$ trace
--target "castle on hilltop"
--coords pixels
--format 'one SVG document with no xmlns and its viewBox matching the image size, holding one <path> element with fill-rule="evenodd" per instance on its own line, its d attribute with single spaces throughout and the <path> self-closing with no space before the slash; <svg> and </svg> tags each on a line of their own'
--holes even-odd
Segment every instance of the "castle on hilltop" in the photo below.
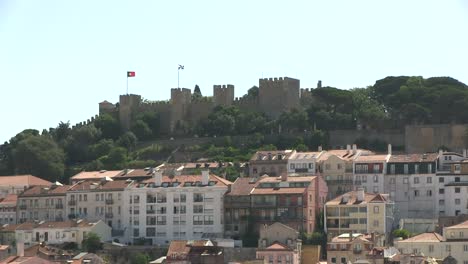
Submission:
<svg viewBox="0 0 468 264">
<path fill-rule="evenodd" d="M 119 103 L 115 104 L 105 101 L 99 103 L 99 114 L 107 113 L 119 118 L 122 130 L 129 130 L 132 124 L 132 120 L 137 113 L 148 111 L 155 111 L 160 113 L 161 121 L 161 132 L 169 134 L 173 133 L 179 129 L 183 129 L 188 124 L 194 124 L 199 120 L 207 117 L 216 106 L 237 106 L 240 108 L 255 111 L 260 111 L 273 118 L 277 118 L 281 113 L 295 108 L 299 108 L 311 99 L 311 93 L 309 89 L 300 89 L 300 80 L 288 77 L 270 78 L 259 79 L 259 90 L 257 96 L 246 96 L 235 98 L 234 93 L 234 85 L 229 84 L 225 85 L 213 85 L 213 96 L 194 99 L 191 90 L 187 88 L 171 88 L 171 97 L 169 101 L 144 101 L 140 95 L 132 94 L 120 95 Z M 317 87 L 321 87 L 321 82 L 320 80 Z"/>
</svg>

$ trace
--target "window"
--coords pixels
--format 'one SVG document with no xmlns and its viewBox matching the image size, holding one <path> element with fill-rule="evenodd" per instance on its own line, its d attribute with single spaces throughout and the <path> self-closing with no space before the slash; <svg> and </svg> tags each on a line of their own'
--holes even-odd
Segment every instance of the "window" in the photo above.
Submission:
<svg viewBox="0 0 468 264">
<path fill-rule="evenodd" d="M 415 164 L 414 166 L 415 172 L 415 174 L 419 174 L 419 164 Z"/>
<path fill-rule="evenodd" d="M 454 172 L 456 173 L 460 173 L 461 169 L 461 168 L 460 164 L 455 164 L 454 167 Z"/>
<path fill-rule="evenodd" d="M 193 208 L 193 213 L 203 213 L 203 205 L 194 205 Z"/>
<path fill-rule="evenodd" d="M 210 216 L 205 215 L 204 218 L 204 225 L 213 225 L 214 221 L 214 216 L 210 215 Z"/>
<path fill-rule="evenodd" d="M 137 228 L 136 227 L 133 231 L 133 236 L 135 237 L 139 237 L 139 229 Z"/>
<path fill-rule="evenodd" d="M 166 216 L 157 216 L 157 225 L 166 225 Z"/>
<path fill-rule="evenodd" d="M 408 174 L 408 164 L 404 164 L 404 174 Z"/>
<path fill-rule="evenodd" d="M 340 170 L 342 169 L 342 164 L 338 163 L 337 165 L 337 169 Z"/>
<path fill-rule="evenodd" d="M 416 197 L 420 196 L 420 191 L 418 190 L 414 190 L 414 196 Z"/>
<path fill-rule="evenodd" d="M 432 177 L 427 177 L 426 179 L 427 183 L 432 183 Z"/>
<path fill-rule="evenodd" d="M 395 164 L 391 164 L 390 167 L 390 172 L 391 174 L 395 174 Z"/>
<path fill-rule="evenodd" d="M 98 201 L 99 201 L 99 194 L 96 194 L 95 196 L 95 200 Z"/>
<path fill-rule="evenodd" d="M 346 258 L 344 257 L 341 258 L 341 263 L 347 263 Z"/>
<path fill-rule="evenodd" d="M 193 216 L 193 225 L 203 225 L 203 216 Z"/>
<path fill-rule="evenodd" d="M 460 182 L 460 177 L 455 177 L 455 182 Z"/>
<path fill-rule="evenodd" d="M 375 173 L 379 173 L 380 171 L 380 164 L 373 164 L 373 172 Z"/>
<path fill-rule="evenodd" d="M 455 187 L 455 193 L 460 193 L 460 187 Z"/>
<path fill-rule="evenodd" d="M 203 202 L 203 194 L 199 193 L 194 193 L 193 196 L 193 201 L 196 202 Z"/>
<path fill-rule="evenodd" d="M 336 258 L 334 256 L 332 259 L 331 257 L 331 262 L 334 263 L 336 263 Z"/>
<path fill-rule="evenodd" d="M 87 194 L 84 194 L 83 196 L 83 200 L 86 201 L 87 201 Z"/>
<path fill-rule="evenodd" d="M 451 251 L 451 245 L 446 245 L 446 251 L 449 252 Z"/>
<path fill-rule="evenodd" d="M 443 206 L 445 203 L 444 199 L 440 199 L 439 202 L 439 206 Z"/>
<path fill-rule="evenodd" d="M 439 194 L 444 194 L 445 193 L 445 189 L 441 188 L 439 190 Z"/>
<path fill-rule="evenodd" d="M 442 177 L 439 178 L 439 183 L 444 183 L 444 178 Z"/>
<path fill-rule="evenodd" d="M 460 199 L 455 199 L 455 203 L 456 205 L 460 205 L 461 201 Z"/>
<path fill-rule="evenodd" d="M 434 245 L 429 245 L 429 252 L 434 252 Z"/>
<path fill-rule="evenodd" d="M 376 213 L 379 213 L 379 206 L 374 206 L 373 210 L 375 214 Z"/>
<path fill-rule="evenodd" d="M 427 195 L 429 197 L 433 196 L 432 195 L 432 190 L 427 190 L 426 196 Z"/>
<path fill-rule="evenodd" d="M 390 184 L 395 184 L 395 178 L 390 178 Z"/>
<path fill-rule="evenodd" d="M 408 184 L 408 179 L 406 176 L 404 179 L 403 177 L 403 182 L 404 184 Z"/>
<path fill-rule="evenodd" d="M 377 183 L 378 181 L 378 176 L 376 175 L 373 176 L 374 183 Z"/>
<path fill-rule="evenodd" d="M 463 248 L 466 253 L 468 250 L 468 245 L 464 245 Z"/>
<path fill-rule="evenodd" d="M 373 188 L 373 192 L 376 193 L 378 193 L 379 189 L 378 186 L 374 186 Z"/>
<path fill-rule="evenodd" d="M 362 181 L 363 183 L 367 183 L 367 176 L 365 175 L 362 176 Z"/>
<path fill-rule="evenodd" d="M 414 177 L 414 184 L 419 184 L 419 177 Z"/>
</svg>

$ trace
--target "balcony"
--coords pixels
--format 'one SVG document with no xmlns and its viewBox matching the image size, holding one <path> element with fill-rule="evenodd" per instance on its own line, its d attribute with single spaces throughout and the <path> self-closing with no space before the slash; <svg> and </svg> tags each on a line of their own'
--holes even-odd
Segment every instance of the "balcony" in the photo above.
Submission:
<svg viewBox="0 0 468 264">
<path fill-rule="evenodd" d="M 353 251 L 354 254 L 361 254 L 362 253 L 362 249 L 360 248 L 354 248 Z"/>
<path fill-rule="evenodd" d="M 213 202 L 214 200 L 214 198 L 205 198 L 205 202 Z"/>
<path fill-rule="evenodd" d="M 68 200 L 68 205 L 73 206 L 77 205 L 76 204 L 76 200 L 70 200 L 69 202 Z"/>
<path fill-rule="evenodd" d="M 353 180 L 326 180 L 327 184 L 332 185 L 351 185 L 353 184 Z"/>
<path fill-rule="evenodd" d="M 57 209 L 63 209 L 63 204 L 59 203 L 61 204 L 56 204 L 55 207 Z"/>
<path fill-rule="evenodd" d="M 155 214 L 156 211 L 154 210 L 148 210 L 147 209 L 146 214 Z"/>
<path fill-rule="evenodd" d="M 112 205 L 113 203 L 113 199 L 106 199 L 105 202 L 106 205 Z"/>
<path fill-rule="evenodd" d="M 19 206 L 19 209 L 22 210 L 26 210 L 27 208 L 28 207 L 24 204 L 23 204 Z"/>
<path fill-rule="evenodd" d="M 194 202 L 203 202 L 203 197 L 194 197 Z"/>
<path fill-rule="evenodd" d="M 113 218 L 113 213 L 106 213 L 105 216 L 105 218 Z"/>
<path fill-rule="evenodd" d="M 276 207 L 276 202 L 257 202 L 259 201 L 255 202 L 251 205 L 254 207 Z"/>
</svg>

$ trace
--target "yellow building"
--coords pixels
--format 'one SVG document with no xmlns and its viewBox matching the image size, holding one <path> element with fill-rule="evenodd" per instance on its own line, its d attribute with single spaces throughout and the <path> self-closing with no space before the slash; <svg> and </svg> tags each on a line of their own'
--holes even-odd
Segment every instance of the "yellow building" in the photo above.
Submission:
<svg viewBox="0 0 468 264">
<path fill-rule="evenodd" d="M 374 194 L 366 193 L 362 189 L 346 193 L 332 200 L 328 201 L 325 205 L 325 229 L 329 238 L 337 236 L 346 233 L 375 233 L 384 234 L 391 231 L 393 224 L 393 215 L 394 203 L 388 199 L 388 195 L 380 194 Z"/>
</svg>

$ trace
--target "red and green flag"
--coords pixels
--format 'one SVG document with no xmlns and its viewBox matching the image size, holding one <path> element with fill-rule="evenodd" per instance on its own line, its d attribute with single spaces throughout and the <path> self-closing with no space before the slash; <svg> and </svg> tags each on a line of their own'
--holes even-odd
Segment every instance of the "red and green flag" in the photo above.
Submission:
<svg viewBox="0 0 468 264">
<path fill-rule="evenodd" d="M 127 71 L 127 78 L 130 77 L 135 77 L 136 76 L 135 71 Z"/>
</svg>

